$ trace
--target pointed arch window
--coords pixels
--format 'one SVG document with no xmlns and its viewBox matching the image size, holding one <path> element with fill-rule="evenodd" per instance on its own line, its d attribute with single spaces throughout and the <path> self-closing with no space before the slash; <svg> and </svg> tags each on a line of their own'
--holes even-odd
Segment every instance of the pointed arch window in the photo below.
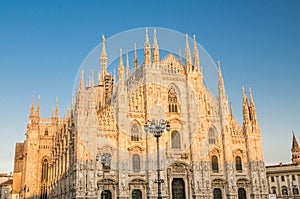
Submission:
<svg viewBox="0 0 300 199">
<path fill-rule="evenodd" d="M 139 172 L 140 170 L 140 155 L 136 154 L 133 154 L 132 159 L 133 171 L 135 172 Z"/>
<path fill-rule="evenodd" d="M 216 142 L 216 137 L 215 139 L 216 134 L 214 128 L 210 128 L 208 134 L 209 141 L 208 139 L 209 143 L 210 144 L 215 144 Z"/>
<path fill-rule="evenodd" d="M 44 158 L 42 164 L 42 172 L 41 187 L 41 194 L 40 198 L 42 199 L 47 198 L 47 189 L 48 173 L 48 166 L 49 164 L 47 158 Z"/>
<path fill-rule="evenodd" d="M 172 148 L 175 149 L 180 149 L 181 147 L 181 143 L 180 132 L 176 131 L 173 131 L 171 134 L 171 140 Z"/>
<path fill-rule="evenodd" d="M 171 87 L 168 92 L 168 104 L 169 112 L 172 113 L 178 113 L 178 101 L 176 92 L 174 87 Z"/>
<path fill-rule="evenodd" d="M 212 171 L 215 172 L 219 172 L 218 157 L 214 155 L 213 157 L 212 155 L 211 161 L 212 167 Z"/>
<path fill-rule="evenodd" d="M 242 161 L 240 156 L 236 156 L 235 161 L 236 170 L 241 172 L 242 170 Z"/>
<path fill-rule="evenodd" d="M 131 130 L 131 141 L 140 141 L 140 130 L 137 124 L 133 124 Z"/>
<path fill-rule="evenodd" d="M 42 165 L 42 182 L 46 182 L 48 179 L 48 160 L 46 159 L 44 159 Z"/>
</svg>

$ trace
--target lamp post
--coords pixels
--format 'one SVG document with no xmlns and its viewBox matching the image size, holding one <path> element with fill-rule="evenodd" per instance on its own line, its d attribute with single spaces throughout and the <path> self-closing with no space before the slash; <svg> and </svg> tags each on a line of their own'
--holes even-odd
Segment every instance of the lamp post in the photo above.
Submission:
<svg viewBox="0 0 300 199">
<path fill-rule="evenodd" d="M 101 160 L 103 174 L 102 183 L 103 190 L 101 194 L 101 199 L 105 199 L 106 198 L 106 194 L 104 189 L 105 187 L 104 188 L 105 184 L 104 182 L 105 176 L 105 172 L 109 170 L 110 168 L 111 154 L 104 153 L 103 155 L 102 153 Z M 96 158 L 96 161 L 99 161 L 99 156 L 97 154 Z"/>
<path fill-rule="evenodd" d="M 153 120 L 151 121 L 147 121 L 144 127 L 145 132 L 149 132 L 148 131 L 155 137 L 156 137 L 157 149 L 157 180 L 154 181 L 158 184 L 158 195 L 157 199 L 162 199 L 161 190 L 161 183 L 165 182 L 160 177 L 160 166 L 159 147 L 159 136 L 160 138 L 165 129 L 168 131 L 170 131 L 170 126 L 168 122 L 162 119 L 158 121 Z"/>
</svg>

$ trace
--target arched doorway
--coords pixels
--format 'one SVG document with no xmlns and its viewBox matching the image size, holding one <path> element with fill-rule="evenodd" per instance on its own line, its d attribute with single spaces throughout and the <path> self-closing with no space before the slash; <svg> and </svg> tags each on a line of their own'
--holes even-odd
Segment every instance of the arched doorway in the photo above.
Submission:
<svg viewBox="0 0 300 199">
<path fill-rule="evenodd" d="M 216 187 L 213 191 L 213 199 L 222 199 L 222 193 L 221 189 L 217 188 Z"/>
<path fill-rule="evenodd" d="M 185 187 L 184 180 L 181 178 L 174 178 L 172 182 L 172 199 L 183 199 L 187 198 L 185 196 Z"/>
<path fill-rule="evenodd" d="M 141 190 L 138 189 L 134 189 L 132 193 L 132 199 L 142 199 L 142 194 Z"/>
<path fill-rule="evenodd" d="M 238 199 L 246 199 L 246 192 L 244 188 L 239 188 L 238 191 Z"/>
<path fill-rule="evenodd" d="M 112 195 L 111 191 L 107 190 L 105 190 L 101 192 L 101 199 L 112 199 Z"/>
</svg>

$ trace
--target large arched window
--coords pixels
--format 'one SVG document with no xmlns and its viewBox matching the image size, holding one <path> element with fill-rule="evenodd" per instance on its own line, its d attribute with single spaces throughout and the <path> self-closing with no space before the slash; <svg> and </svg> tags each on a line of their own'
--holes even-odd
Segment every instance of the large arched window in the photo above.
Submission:
<svg viewBox="0 0 300 199">
<path fill-rule="evenodd" d="M 215 156 L 212 156 L 211 160 L 212 168 L 213 173 L 214 172 L 218 172 L 219 170 L 218 160 L 217 156 L 213 155 Z"/>
<path fill-rule="evenodd" d="M 215 144 L 216 143 L 216 139 L 215 136 L 216 138 L 216 133 L 214 128 L 210 128 L 208 134 L 209 144 Z"/>
<path fill-rule="evenodd" d="M 236 156 L 235 161 L 236 170 L 238 171 L 242 171 L 242 161 L 240 156 Z"/>
<path fill-rule="evenodd" d="M 217 188 L 216 187 L 213 191 L 213 199 L 222 199 L 222 193 L 221 189 Z"/>
<path fill-rule="evenodd" d="M 140 130 L 137 124 L 133 124 L 131 130 L 131 141 L 139 141 L 140 139 Z"/>
<path fill-rule="evenodd" d="M 140 156 L 137 154 L 133 154 L 132 159 L 133 171 L 135 172 L 139 172 L 140 170 Z"/>
<path fill-rule="evenodd" d="M 171 113 L 175 113 L 173 112 L 177 113 L 178 111 L 178 102 L 176 92 L 174 87 L 171 87 L 168 92 L 168 98 L 169 112 Z"/>
<path fill-rule="evenodd" d="M 180 132 L 176 131 L 173 131 L 171 134 L 171 140 L 172 148 L 176 149 L 180 149 L 181 147 L 181 145 Z"/>
</svg>

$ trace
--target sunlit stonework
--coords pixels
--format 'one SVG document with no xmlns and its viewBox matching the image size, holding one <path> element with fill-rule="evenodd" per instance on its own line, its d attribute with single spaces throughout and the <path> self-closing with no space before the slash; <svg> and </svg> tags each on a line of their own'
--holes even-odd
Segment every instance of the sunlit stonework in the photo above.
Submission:
<svg viewBox="0 0 300 199">
<path fill-rule="evenodd" d="M 96 82 L 93 73 L 89 81 L 85 84 L 83 70 L 74 104 L 63 118 L 58 116 L 58 101 L 51 118 L 40 118 L 40 101 L 36 108 L 33 100 L 24 143 L 17 143 L 15 156 L 13 195 L 22 198 L 100 198 L 104 188 L 106 198 L 157 198 L 156 143 L 154 137 L 142 129 L 147 120 L 166 119 L 172 128 L 160 137 L 161 176 L 164 181 L 162 185 L 162 198 L 233 198 L 237 199 L 252 198 L 267 198 L 267 186 L 259 125 L 256 116 L 256 111 L 251 92 L 248 99 L 243 88 L 243 124 L 239 124 L 234 118 L 231 106 L 229 108 L 219 61 L 218 64 L 218 96 L 213 95 L 204 84 L 201 65 L 195 38 L 192 54 L 187 39 L 184 59 L 171 53 L 163 58 L 160 58 L 158 40 L 154 31 L 153 45 L 151 47 L 146 29 L 144 48 L 144 58 L 139 66 L 136 50 L 134 51 L 133 70 L 130 75 L 128 55 L 124 67 L 122 50 L 121 49 L 117 77 L 107 71 L 108 56 L 106 50 L 104 35 L 102 39 L 102 51 L 100 57 L 100 71 Z M 110 168 L 103 171 L 101 160 L 103 153 L 112 156 L 106 165 Z M 96 162 L 96 157 L 101 159 Z"/>
</svg>

